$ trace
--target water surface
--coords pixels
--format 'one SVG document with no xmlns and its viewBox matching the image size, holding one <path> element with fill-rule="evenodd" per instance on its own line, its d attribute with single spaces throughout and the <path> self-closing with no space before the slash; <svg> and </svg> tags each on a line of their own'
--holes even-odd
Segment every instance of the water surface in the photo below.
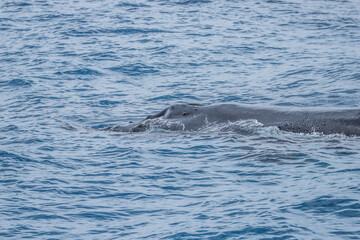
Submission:
<svg viewBox="0 0 360 240">
<path fill-rule="evenodd" d="M 31 238 L 36 239 L 360 239 L 360 138 L 340 135 L 300 134 L 282 132 L 275 128 L 264 128 L 253 122 L 242 122 L 210 126 L 197 132 L 171 132 L 155 129 L 143 133 L 119 134 L 99 131 L 95 128 L 136 121 L 176 103 L 194 103 L 211 104 L 227 102 L 271 106 L 334 108 L 360 108 L 360 6 L 357 1 L 212 1 L 204 0 L 144 1 L 75 1 L 69 2 L 32 0 L 28 1 L 1 1 L 0 9 L 0 238 L 9 239 Z"/>
</svg>

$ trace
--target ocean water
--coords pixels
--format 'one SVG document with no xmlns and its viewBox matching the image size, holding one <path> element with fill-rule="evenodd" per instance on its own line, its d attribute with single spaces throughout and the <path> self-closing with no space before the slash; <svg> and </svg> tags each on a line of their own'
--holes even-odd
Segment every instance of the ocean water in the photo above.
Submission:
<svg viewBox="0 0 360 240">
<path fill-rule="evenodd" d="M 175 103 L 198 103 L 205 104 L 228 103 L 311 108 L 360 108 L 360 5 L 358 0 L 341 1 L 319 0 L 294 1 L 262 0 L 257 1 L 243 0 L 140 0 L 136 1 L 94 0 L 61 1 L 29 0 L 2 0 L 0 7 L 0 239 L 337 239 L 360 239 L 360 138 L 341 135 L 303 134 L 283 132 L 274 127 L 264 128 L 253 122 L 241 122 L 209 126 L 197 132 L 169 131 L 154 129 L 141 133 L 118 133 L 98 131 L 100 127 L 117 125 L 140 120 Z"/>
</svg>

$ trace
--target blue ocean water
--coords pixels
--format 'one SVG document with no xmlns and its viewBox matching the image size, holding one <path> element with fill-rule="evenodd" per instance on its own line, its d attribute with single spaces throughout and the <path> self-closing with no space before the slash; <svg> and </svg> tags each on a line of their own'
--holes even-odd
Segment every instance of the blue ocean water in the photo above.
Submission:
<svg viewBox="0 0 360 240">
<path fill-rule="evenodd" d="M 197 132 L 172 132 L 156 129 L 140 133 L 116 133 L 97 131 L 99 127 L 116 125 L 138 120 L 176 103 L 193 103 L 210 104 L 227 102 L 271 106 L 334 108 L 360 108 L 360 5 L 358 0 L 341 1 L 319 0 L 294 1 L 262 0 L 257 1 L 239 0 L 149 0 L 127 1 L 103 0 L 53 1 L 37 0 L 3 0 L 0 6 L 0 239 L 304 239 L 360 239 L 360 138 L 340 135 L 300 134 L 282 132 L 277 129 L 237 123 L 209 127 Z"/>
</svg>

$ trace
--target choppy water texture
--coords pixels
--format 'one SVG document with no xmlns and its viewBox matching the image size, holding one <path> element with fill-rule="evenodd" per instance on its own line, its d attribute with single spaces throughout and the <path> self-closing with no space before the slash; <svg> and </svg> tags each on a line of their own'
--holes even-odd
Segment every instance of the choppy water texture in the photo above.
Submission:
<svg viewBox="0 0 360 240">
<path fill-rule="evenodd" d="M 273 106 L 330 108 L 334 107 L 355 108 L 360 106 L 360 5 L 358 1 L 213 1 L 209 0 L 95 1 L 44 1 L 40 0 L 18 1 L 3 0 L 0 6 L 0 239 L 32 238 L 37 239 L 360 239 L 360 138 L 334 135 L 284 133 L 274 128 L 263 128 L 252 122 L 233 123 L 221 126 L 214 125 L 197 132 L 171 132 L 155 129 L 142 133 L 115 134 L 96 130 L 96 128 L 139 120 L 172 104 L 192 102 L 206 104 L 229 102 Z"/>
</svg>

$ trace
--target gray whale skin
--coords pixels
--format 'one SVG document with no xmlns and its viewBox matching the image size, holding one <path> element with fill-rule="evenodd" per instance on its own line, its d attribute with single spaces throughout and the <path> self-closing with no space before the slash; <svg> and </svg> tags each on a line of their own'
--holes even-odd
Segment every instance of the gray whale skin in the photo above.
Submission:
<svg viewBox="0 0 360 240">
<path fill-rule="evenodd" d="M 295 109 L 284 107 L 261 107 L 248 105 L 228 104 L 207 105 L 195 104 L 175 104 L 154 115 L 150 115 L 145 119 L 137 123 L 131 123 L 125 126 L 119 126 L 103 128 L 102 130 L 107 130 L 121 132 L 141 132 L 145 131 L 151 127 L 151 125 L 169 130 L 180 130 L 195 131 L 200 129 L 210 123 L 224 123 L 233 122 L 241 120 L 249 120 L 254 119 L 266 126 L 277 126 L 280 130 L 298 133 L 306 133 L 319 132 L 325 134 L 344 134 L 348 136 L 360 136 L 360 109 L 334 109 L 330 110 L 314 109 Z"/>
</svg>

